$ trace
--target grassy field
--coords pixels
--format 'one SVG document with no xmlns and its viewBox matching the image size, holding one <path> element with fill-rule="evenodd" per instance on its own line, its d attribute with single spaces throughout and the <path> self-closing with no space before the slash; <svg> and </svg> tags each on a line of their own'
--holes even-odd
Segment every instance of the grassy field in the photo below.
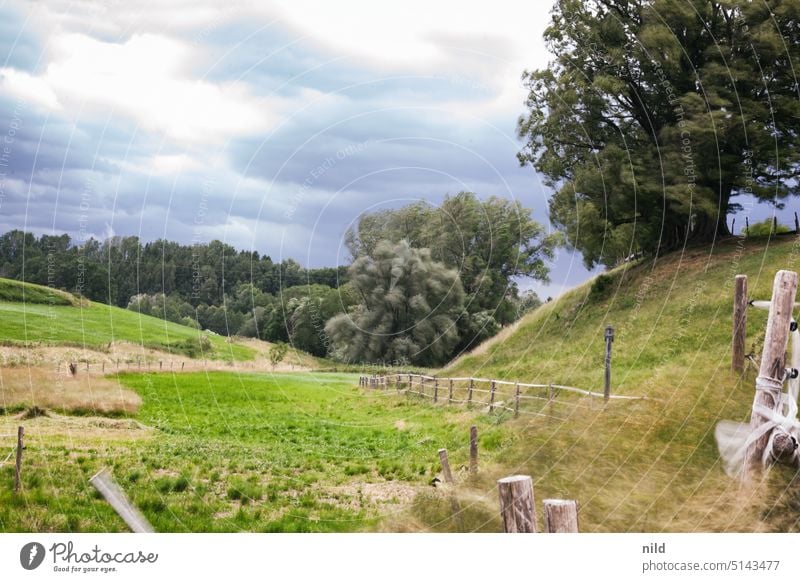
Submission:
<svg viewBox="0 0 800 582">
<path fill-rule="evenodd" d="M 0 341 L 8 345 L 53 345 L 103 350 L 113 342 L 126 342 L 144 347 L 195 358 L 203 357 L 238 361 L 252 359 L 255 353 L 248 347 L 227 341 L 224 337 L 199 332 L 192 328 L 111 306 L 87 301 L 82 302 L 67 293 L 53 291 L 48 288 L 0 279 Z"/>
<path fill-rule="evenodd" d="M 488 415 L 479 404 L 472 410 L 374 390 L 358 390 L 353 374 L 246 374 L 229 372 L 119 375 L 115 382 L 124 401 L 133 404 L 126 416 L 112 418 L 53 414 L 24 421 L 30 435 L 24 496 L 11 494 L 12 472 L 8 465 L 0 467 L 0 531 L 119 531 L 125 527 L 87 483 L 89 477 L 106 465 L 159 531 L 498 531 L 496 479 L 518 472 L 534 476 L 537 499 L 567 498 L 579 501 L 581 531 L 800 531 L 800 497 L 793 468 L 777 467 L 758 485 L 744 490 L 724 474 L 712 434 L 719 419 L 748 420 L 756 370 L 750 365 L 742 379 L 730 372 L 731 304 L 733 275 L 748 274 L 751 297 L 768 299 L 776 270 L 799 268 L 800 250 L 793 237 L 775 240 L 730 240 L 710 250 L 696 249 L 617 269 L 573 290 L 527 316 L 515 327 L 439 372 L 439 376 L 475 376 L 603 390 L 604 326 L 615 326 L 612 384 L 614 394 L 647 395 L 652 400 L 603 402 L 560 392 L 551 406 L 525 404 L 519 420 L 506 411 Z M 464 511 L 457 522 L 452 516 L 449 494 L 428 484 L 438 471 L 437 449 L 447 447 L 460 481 L 455 492 Z M 481 472 L 474 480 L 460 472 L 467 459 L 467 430 L 472 422 L 480 426 Z M 763 342 L 766 312 L 749 311 L 747 350 L 758 356 Z M 0 423 L 0 435 L 11 435 L 20 419 L 7 413 Z M 498 405 L 509 406 L 507 386 L 498 395 Z"/>
<path fill-rule="evenodd" d="M 453 376 L 474 375 L 539 383 L 559 383 L 603 392 L 604 326 L 614 325 L 612 392 L 650 396 L 660 401 L 628 402 L 612 401 L 606 410 L 560 405 L 553 408 L 564 420 L 518 421 L 519 441 L 505 452 L 506 468 L 534 475 L 538 498 L 563 497 L 579 500 L 583 531 L 795 531 L 799 530 L 798 489 L 791 483 L 795 471 L 784 466 L 773 470 L 764 484 L 744 492 L 722 472 L 713 432 L 718 419 L 748 421 L 754 393 L 755 367 L 750 365 L 743 379 L 730 372 L 732 287 L 734 274 L 748 274 L 750 297 L 769 300 L 774 276 L 779 269 L 798 269 L 800 259 L 794 237 L 775 240 L 726 241 L 712 251 L 697 249 L 618 269 L 573 290 L 526 317 L 516 329 L 455 362 L 440 374 Z M 750 309 L 747 328 L 747 351 L 760 355 L 767 313 Z M 498 474 L 487 474 L 483 485 L 487 487 Z"/>
<path fill-rule="evenodd" d="M 33 284 L 24 283 L 18 281 L 0 278 L 0 301 L 9 302 L 22 302 L 30 304 L 39 304 L 60 305 L 81 306 L 81 300 L 70 293 Z"/>
<path fill-rule="evenodd" d="M 428 484 L 439 469 L 437 450 L 447 446 L 456 472 L 467 461 L 468 426 L 477 414 L 454 408 L 447 411 L 383 392 L 358 390 L 355 376 L 347 374 L 300 374 L 268 375 L 215 372 L 207 374 L 123 374 L 118 377 L 121 389 L 136 391 L 144 403 L 131 420 L 51 416 L 25 420 L 28 441 L 23 496 L 12 496 L 12 467 L 0 467 L 0 531 L 126 531 L 123 523 L 94 492 L 87 479 L 106 465 L 158 531 L 348 531 L 384 529 L 421 529 L 429 519 L 434 527 L 452 527 L 435 516 L 442 493 Z M 478 417 L 487 467 L 511 435 L 492 419 Z M 500 526 L 492 504 L 468 503 L 464 518 L 469 529 L 497 531 Z M 0 423 L 0 435 L 11 433 L 19 421 L 7 415 Z M 0 439 L 0 462 L 13 441 Z"/>
</svg>

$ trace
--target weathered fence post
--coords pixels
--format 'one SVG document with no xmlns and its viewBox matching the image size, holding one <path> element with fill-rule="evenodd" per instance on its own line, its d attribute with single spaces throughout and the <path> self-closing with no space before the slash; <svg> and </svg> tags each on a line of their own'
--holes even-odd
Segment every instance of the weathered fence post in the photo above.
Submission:
<svg viewBox="0 0 800 582">
<path fill-rule="evenodd" d="M 438 378 L 434 378 L 434 403 L 438 403 Z"/>
<path fill-rule="evenodd" d="M 183 371 L 184 370 L 185 362 L 182 362 L 181 365 L 181 371 Z"/>
<path fill-rule="evenodd" d="M 470 427 L 470 458 L 469 471 L 471 475 L 476 475 L 478 471 L 478 435 L 477 426 L 474 425 Z"/>
<path fill-rule="evenodd" d="M 605 339 L 606 343 L 605 356 L 605 378 L 604 399 L 607 403 L 609 399 L 611 390 L 611 347 L 614 340 L 614 327 L 609 325 L 605 330 Z"/>
<path fill-rule="evenodd" d="M 16 458 L 15 469 L 15 474 L 14 489 L 15 493 L 19 493 L 21 486 L 21 473 L 24 444 L 24 427 L 19 425 L 17 436 Z"/>
<path fill-rule="evenodd" d="M 760 365 L 759 375 L 756 381 L 756 390 L 750 424 L 752 432 L 769 421 L 755 410 L 758 405 L 775 411 L 779 406 L 785 372 L 785 358 L 794 301 L 797 291 L 798 277 L 797 273 L 781 269 L 775 276 L 764 344 Z M 743 480 L 748 481 L 752 473 L 760 468 L 765 450 L 771 431 L 768 431 L 750 445 L 746 453 L 742 476 Z M 785 454 L 794 452 L 795 443 L 791 438 L 773 441 L 773 455 L 778 458 Z"/>
<path fill-rule="evenodd" d="M 490 403 L 489 412 L 492 413 L 494 409 L 495 398 L 496 388 L 496 381 L 492 379 L 491 383 L 490 396 Z"/>
<path fill-rule="evenodd" d="M 502 520 L 505 533 L 533 533 L 537 532 L 532 477 L 525 475 L 515 475 L 498 480 L 498 487 Z"/>
<path fill-rule="evenodd" d="M 163 361 L 160 360 L 159 363 L 159 370 L 163 370 Z"/>
<path fill-rule="evenodd" d="M 548 499 L 544 501 L 544 515 L 545 529 L 547 533 L 579 533 L 577 503 L 573 500 Z"/>
<path fill-rule="evenodd" d="M 448 458 L 447 450 L 443 448 L 444 449 L 439 449 L 438 453 L 443 471 L 443 475 L 446 483 L 452 484 L 454 482 Z"/>
<path fill-rule="evenodd" d="M 515 382 L 515 417 L 519 417 L 520 397 L 520 389 L 519 382 Z"/>
<path fill-rule="evenodd" d="M 103 361 L 102 364 L 102 372 L 104 375 L 105 371 L 105 361 Z"/>
<path fill-rule="evenodd" d="M 467 404 L 471 404 L 473 395 L 474 382 L 474 378 L 470 378 L 468 393 Z"/>
<path fill-rule="evenodd" d="M 449 381 L 448 402 L 448 404 L 451 404 L 453 400 L 454 382 L 452 378 L 450 378 Z"/>
<path fill-rule="evenodd" d="M 746 335 L 747 305 L 747 275 L 736 275 L 734 285 L 733 316 L 732 359 L 732 370 L 739 373 L 743 372 L 744 368 Z"/>
</svg>

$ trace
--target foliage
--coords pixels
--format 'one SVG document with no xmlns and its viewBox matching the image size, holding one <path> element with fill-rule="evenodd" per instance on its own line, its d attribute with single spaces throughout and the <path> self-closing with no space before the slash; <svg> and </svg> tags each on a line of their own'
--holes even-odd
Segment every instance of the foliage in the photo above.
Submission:
<svg viewBox="0 0 800 582">
<path fill-rule="evenodd" d="M 290 258 L 278 264 L 256 252 L 239 251 L 219 241 L 190 245 L 163 240 L 143 244 L 138 237 L 115 237 L 102 242 L 91 239 L 77 247 L 67 235 L 38 237 L 15 229 L 0 236 L 0 276 L 42 284 L 69 291 L 96 301 L 127 308 L 140 313 L 183 324 L 192 318 L 196 323 L 191 325 L 223 335 L 234 335 L 239 333 L 272 341 L 287 341 L 288 314 L 282 296 L 291 288 L 337 288 L 345 282 L 345 267 L 305 269 Z M 26 301 L 43 302 L 36 294 L 29 294 Z"/>
<path fill-rule="evenodd" d="M 332 343 L 334 357 L 347 362 L 377 362 L 424 365 L 442 363 L 448 359 L 459 339 L 457 321 L 464 307 L 464 293 L 457 272 L 433 260 L 429 250 L 412 248 L 406 240 L 395 244 L 382 240 L 375 247 L 370 256 L 359 257 L 350 268 L 349 274 L 351 283 L 360 299 L 358 306 L 349 313 L 336 316 L 329 321 L 325 330 Z"/>
<path fill-rule="evenodd" d="M 634 3 L 611 0 L 557 0 L 545 38 L 555 60 L 545 69 L 524 73 L 523 80 L 529 90 L 526 115 L 519 120 L 519 135 L 528 142 L 518 156 L 522 164 L 531 164 L 557 191 L 550 201 L 551 220 L 566 233 L 567 243 L 583 253 L 586 266 L 615 264 L 635 252 L 655 253 L 680 246 L 685 239 L 709 241 L 728 232 L 725 216 L 741 207 L 731 199 L 749 193 L 764 201 L 781 200 L 796 192 L 800 133 L 795 130 L 799 107 L 794 73 L 800 58 L 800 4 L 796 0 L 756 2 L 744 0 L 717 1 L 649 0 Z"/>
<path fill-rule="evenodd" d="M 758 222 L 750 225 L 747 232 L 747 236 L 752 237 L 769 236 L 775 234 L 782 234 L 791 232 L 790 229 L 783 225 L 778 224 L 777 229 L 775 229 L 775 225 L 773 219 L 765 219 L 764 221 Z"/>
<path fill-rule="evenodd" d="M 558 235 L 547 235 L 543 226 L 532 219 L 530 210 L 523 207 L 519 202 L 493 197 L 481 200 L 472 192 L 462 192 L 454 196 L 447 196 L 439 207 L 434 208 L 424 203 L 413 204 L 401 208 L 362 215 L 356 228 L 349 231 L 346 236 L 347 244 L 354 257 L 371 255 L 379 241 L 386 239 L 395 242 L 406 239 L 413 248 L 429 248 L 432 259 L 457 270 L 465 293 L 465 308 L 470 315 L 482 312 L 496 319 L 496 323 L 501 325 L 513 321 L 516 312 L 513 305 L 517 290 L 514 278 L 527 277 L 546 282 L 549 270 L 545 261 L 552 258 L 554 249 L 561 239 Z M 475 340 L 462 330 L 465 346 Z"/>
<path fill-rule="evenodd" d="M 288 345 L 282 342 L 280 342 L 275 344 L 270 348 L 269 353 L 269 358 L 273 371 L 277 365 L 284 359 L 287 354 L 288 350 Z"/>
</svg>

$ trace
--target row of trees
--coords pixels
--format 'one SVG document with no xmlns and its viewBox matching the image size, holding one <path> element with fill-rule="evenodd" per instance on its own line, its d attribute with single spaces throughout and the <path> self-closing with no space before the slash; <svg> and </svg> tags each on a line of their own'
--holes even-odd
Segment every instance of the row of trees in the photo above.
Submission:
<svg viewBox="0 0 800 582">
<path fill-rule="evenodd" d="M 134 295 L 158 293 L 180 297 L 194 307 L 201 305 L 222 305 L 225 296 L 242 283 L 252 284 L 257 290 L 274 295 L 284 289 L 300 285 L 321 284 L 334 289 L 346 280 L 346 267 L 305 269 L 292 259 L 277 263 L 255 251 L 237 251 L 234 247 L 216 240 L 203 244 L 185 244 L 164 240 L 143 243 L 137 236 L 114 237 L 101 242 L 92 238 L 78 245 L 66 234 L 37 236 L 18 230 L 13 230 L 0 235 L 0 276 L 60 288 L 103 303 L 125 307 Z"/>
<path fill-rule="evenodd" d="M 186 245 L 162 240 L 144 244 L 136 237 L 122 237 L 73 245 L 68 235 L 38 237 L 18 230 L 0 235 L 0 276 L 56 287 L 99 301 L 223 335 L 254 337 L 273 342 L 288 342 L 309 353 L 352 362 L 389 362 L 437 365 L 486 338 L 540 303 L 535 293 L 519 294 L 515 278 L 523 276 L 544 280 L 547 276 L 546 258 L 551 257 L 558 240 L 530 218 L 530 212 L 517 203 L 494 198 L 481 201 L 473 193 L 459 193 L 436 208 L 421 204 L 365 215 L 346 237 L 354 260 L 349 268 L 304 269 L 290 259 L 277 264 L 255 252 L 239 251 L 217 240 L 204 245 Z"/>
</svg>

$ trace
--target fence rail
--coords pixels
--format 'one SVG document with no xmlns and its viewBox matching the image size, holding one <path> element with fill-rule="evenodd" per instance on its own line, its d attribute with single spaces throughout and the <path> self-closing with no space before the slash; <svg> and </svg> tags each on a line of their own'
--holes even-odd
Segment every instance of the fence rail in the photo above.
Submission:
<svg viewBox="0 0 800 582">
<path fill-rule="evenodd" d="M 435 403 L 452 404 L 464 404 L 488 407 L 488 412 L 501 411 L 509 412 L 517 416 L 522 415 L 543 416 L 554 418 L 561 417 L 553 412 L 553 406 L 572 408 L 591 407 L 591 401 L 595 398 L 618 400 L 658 400 L 647 396 L 611 395 L 554 383 L 547 384 L 527 383 L 495 379 L 471 377 L 440 377 L 421 374 L 401 374 L 361 376 L 358 385 L 389 391 L 393 388 L 396 393 L 401 394 L 414 395 L 431 400 Z M 590 398 L 588 403 L 573 399 L 569 400 L 558 397 L 562 392 L 581 395 Z M 543 391 L 539 394 L 521 394 L 523 388 Z"/>
</svg>

